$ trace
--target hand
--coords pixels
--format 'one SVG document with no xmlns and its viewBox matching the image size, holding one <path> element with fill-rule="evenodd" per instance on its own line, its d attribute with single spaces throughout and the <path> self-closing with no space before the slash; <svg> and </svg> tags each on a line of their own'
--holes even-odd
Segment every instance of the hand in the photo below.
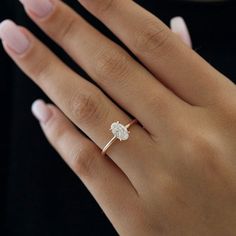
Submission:
<svg viewBox="0 0 236 236">
<path fill-rule="evenodd" d="M 12 21 L 4 21 L 0 27 L 0 34 L 5 50 L 22 70 L 56 103 L 63 113 L 52 105 L 38 104 L 36 112 L 42 128 L 50 142 L 70 167 L 81 179 L 95 198 L 120 235 L 166 235 L 170 236 L 183 235 L 223 235 L 232 236 L 236 234 L 236 173 L 235 169 L 236 159 L 236 88 L 232 82 L 212 67 L 184 43 L 158 19 L 132 1 L 122 0 L 79 0 L 85 7 L 115 33 L 140 60 L 142 64 L 138 63 L 123 49 L 101 34 L 61 1 L 54 0 L 50 2 L 46 0 L 22 0 L 26 11 L 33 21 L 65 50 L 94 80 L 98 86 L 93 85 L 74 72 L 64 64 L 46 47 L 25 28 L 17 26 Z M 112 137 L 109 128 L 114 121 L 120 121 L 123 125 L 131 121 L 130 114 L 140 122 L 130 128 L 130 138 L 126 141 L 113 143 L 105 156 L 101 156 L 101 150 Z M 83 136 L 73 124 L 80 128 L 90 139 Z"/>
</svg>

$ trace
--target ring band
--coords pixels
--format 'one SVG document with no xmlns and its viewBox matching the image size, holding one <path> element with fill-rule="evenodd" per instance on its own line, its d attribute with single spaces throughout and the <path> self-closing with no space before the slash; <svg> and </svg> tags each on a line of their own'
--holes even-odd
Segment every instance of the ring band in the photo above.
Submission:
<svg viewBox="0 0 236 236">
<path fill-rule="evenodd" d="M 112 123 L 110 130 L 111 130 L 114 136 L 113 137 L 105 146 L 102 150 L 101 154 L 104 156 L 105 155 L 107 151 L 113 143 L 117 140 L 123 141 L 128 140 L 130 131 L 127 130 L 134 124 L 138 122 L 136 119 L 134 119 L 126 125 L 122 125 L 119 121 Z"/>
</svg>

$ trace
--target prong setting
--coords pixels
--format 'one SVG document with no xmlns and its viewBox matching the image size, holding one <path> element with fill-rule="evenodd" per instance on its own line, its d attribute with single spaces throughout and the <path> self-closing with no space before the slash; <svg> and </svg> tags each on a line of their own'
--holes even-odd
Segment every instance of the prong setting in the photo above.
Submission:
<svg viewBox="0 0 236 236">
<path fill-rule="evenodd" d="M 121 141 L 124 141 L 128 139 L 129 137 L 129 133 L 130 133 L 126 127 L 127 126 L 122 125 L 118 120 L 117 122 L 115 122 L 111 124 L 111 128 L 110 129 L 115 137 Z"/>
</svg>

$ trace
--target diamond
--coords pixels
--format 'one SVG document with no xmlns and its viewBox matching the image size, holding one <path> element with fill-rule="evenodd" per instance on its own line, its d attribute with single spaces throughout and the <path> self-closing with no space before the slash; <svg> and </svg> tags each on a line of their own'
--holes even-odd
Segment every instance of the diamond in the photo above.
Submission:
<svg viewBox="0 0 236 236">
<path fill-rule="evenodd" d="M 129 137 L 129 132 L 125 126 L 119 123 L 119 121 L 112 123 L 111 128 L 112 129 L 110 129 L 115 137 L 121 141 L 127 140 Z"/>
</svg>

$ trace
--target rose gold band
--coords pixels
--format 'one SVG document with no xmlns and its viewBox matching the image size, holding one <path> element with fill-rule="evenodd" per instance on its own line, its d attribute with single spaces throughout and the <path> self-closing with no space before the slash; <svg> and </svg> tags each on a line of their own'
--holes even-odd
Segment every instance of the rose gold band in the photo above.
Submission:
<svg viewBox="0 0 236 236">
<path fill-rule="evenodd" d="M 107 151 L 110 147 L 118 138 L 115 136 L 113 136 L 113 137 L 105 146 L 102 150 L 101 154 L 104 156 L 105 155 Z M 125 124 L 125 128 L 129 129 L 132 125 L 138 122 L 135 118 L 134 120 L 133 120 L 126 125 Z"/>
</svg>

